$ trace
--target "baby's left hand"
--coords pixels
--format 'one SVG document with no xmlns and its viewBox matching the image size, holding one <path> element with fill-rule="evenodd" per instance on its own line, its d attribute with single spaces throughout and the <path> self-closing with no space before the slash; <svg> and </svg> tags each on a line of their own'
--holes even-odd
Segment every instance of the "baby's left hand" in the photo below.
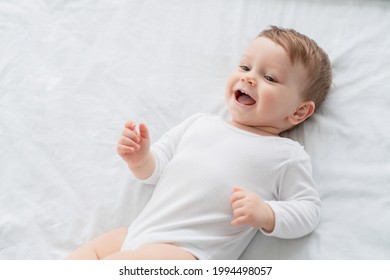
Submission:
<svg viewBox="0 0 390 280">
<path fill-rule="evenodd" d="M 233 190 L 230 201 L 232 208 L 234 218 L 231 224 L 235 226 L 248 225 L 257 228 L 261 228 L 268 232 L 272 232 L 274 228 L 275 223 L 275 219 L 274 214 L 272 210 L 269 205 L 262 200 L 256 193 L 250 192 L 242 188 L 235 186 Z"/>
</svg>

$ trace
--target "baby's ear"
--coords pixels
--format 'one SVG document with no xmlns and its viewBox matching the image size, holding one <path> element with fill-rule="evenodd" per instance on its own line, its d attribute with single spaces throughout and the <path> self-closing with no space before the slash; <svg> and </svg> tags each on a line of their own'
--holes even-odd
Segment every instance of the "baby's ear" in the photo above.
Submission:
<svg viewBox="0 0 390 280">
<path fill-rule="evenodd" d="M 297 125 L 302 122 L 308 118 L 314 113 L 315 109 L 315 103 L 312 101 L 303 101 L 297 109 L 292 115 L 288 117 L 289 122 L 293 125 Z"/>
</svg>

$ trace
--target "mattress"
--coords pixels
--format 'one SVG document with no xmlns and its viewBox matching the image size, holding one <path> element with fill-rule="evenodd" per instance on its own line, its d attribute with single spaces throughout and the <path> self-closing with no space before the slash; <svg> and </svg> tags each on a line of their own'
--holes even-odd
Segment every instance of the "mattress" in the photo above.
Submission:
<svg viewBox="0 0 390 280">
<path fill-rule="evenodd" d="M 312 160 L 314 178 L 323 203 L 321 222 L 314 232 L 302 238 L 289 240 L 266 236 L 258 232 L 240 258 L 245 259 L 390 259 L 390 32 L 390 3 L 386 1 L 309 1 L 191 0 L 73 1 L 0 1 L 0 259 L 40 259 L 49 260 L 61 259 L 78 246 L 111 229 L 130 225 L 144 207 L 155 187 L 137 182 L 116 152 L 116 144 L 125 122 L 130 119 L 148 124 L 153 142 L 168 130 L 196 112 L 213 113 L 228 119 L 224 98 L 226 78 L 236 65 L 245 47 L 262 30 L 271 25 L 293 28 L 313 38 L 329 55 L 333 67 L 334 81 L 328 98 L 315 114 L 301 126 L 286 135 L 304 145 Z"/>
</svg>

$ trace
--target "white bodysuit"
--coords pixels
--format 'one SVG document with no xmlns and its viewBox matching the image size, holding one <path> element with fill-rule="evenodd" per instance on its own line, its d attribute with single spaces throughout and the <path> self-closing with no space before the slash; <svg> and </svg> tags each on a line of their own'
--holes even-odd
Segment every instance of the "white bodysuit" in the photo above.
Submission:
<svg viewBox="0 0 390 280">
<path fill-rule="evenodd" d="M 233 219 L 232 210 L 229 200 L 234 186 L 239 186 L 256 193 L 269 204 L 275 214 L 275 227 L 272 233 L 263 232 L 263 234 L 283 238 L 297 238 L 312 232 L 319 222 L 321 203 L 312 178 L 310 158 L 301 145 L 291 139 L 269 136 L 260 136 L 240 129 L 231 125 L 218 116 L 206 114 L 196 114 L 169 131 L 158 141 L 151 148 L 155 155 L 157 164 L 153 174 L 143 182 L 156 185 L 153 195 L 143 210 L 128 228 L 128 234 L 122 247 L 122 251 L 135 249 L 141 245 L 152 243 L 168 243 L 173 244 L 191 253 L 199 259 L 237 259 L 258 230 L 249 226 L 234 226 L 230 224 Z"/>
</svg>

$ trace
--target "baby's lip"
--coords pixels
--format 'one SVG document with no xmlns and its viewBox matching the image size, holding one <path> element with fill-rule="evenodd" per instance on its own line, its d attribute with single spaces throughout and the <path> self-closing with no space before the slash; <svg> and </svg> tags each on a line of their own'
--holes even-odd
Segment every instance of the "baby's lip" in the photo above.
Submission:
<svg viewBox="0 0 390 280">
<path fill-rule="evenodd" d="M 238 89 L 234 91 L 234 93 L 236 101 L 243 105 L 248 106 L 254 105 L 256 102 L 256 100 L 249 94 L 244 90 L 242 89 Z"/>
</svg>

